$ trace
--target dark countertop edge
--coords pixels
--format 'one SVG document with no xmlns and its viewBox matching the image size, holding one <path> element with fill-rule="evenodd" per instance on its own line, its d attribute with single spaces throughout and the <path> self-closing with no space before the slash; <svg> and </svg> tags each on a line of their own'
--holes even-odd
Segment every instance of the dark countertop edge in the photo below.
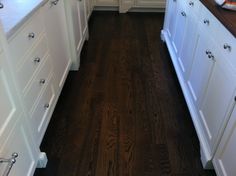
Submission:
<svg viewBox="0 0 236 176">
<path fill-rule="evenodd" d="M 221 8 L 219 5 L 218 6 L 214 0 L 200 0 L 205 7 L 219 20 L 232 35 L 236 38 L 236 11 L 232 11 L 225 9 Z"/>
</svg>

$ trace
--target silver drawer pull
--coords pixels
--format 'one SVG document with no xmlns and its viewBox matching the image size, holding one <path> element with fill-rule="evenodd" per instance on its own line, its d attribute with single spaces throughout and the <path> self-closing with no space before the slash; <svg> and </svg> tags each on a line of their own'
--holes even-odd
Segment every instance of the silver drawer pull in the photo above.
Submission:
<svg viewBox="0 0 236 176">
<path fill-rule="evenodd" d="M 51 5 L 57 5 L 59 1 L 60 0 L 53 0 L 52 2 L 51 0 Z"/>
<path fill-rule="evenodd" d="M 194 6 L 194 2 L 190 1 L 189 4 L 190 6 Z"/>
<path fill-rule="evenodd" d="M 34 60 L 35 63 L 38 63 L 42 60 L 38 57 L 36 57 Z"/>
<path fill-rule="evenodd" d="M 211 51 L 207 50 L 206 49 L 206 53 L 207 55 L 211 54 Z"/>
<path fill-rule="evenodd" d="M 41 84 L 45 84 L 46 80 L 44 79 L 40 79 L 39 83 Z"/>
<path fill-rule="evenodd" d="M 181 13 L 182 16 L 186 17 L 186 14 L 183 10 Z"/>
<path fill-rule="evenodd" d="M 207 19 L 206 19 L 202 22 L 205 22 L 203 23 L 209 25 L 210 23 L 211 22 Z"/>
<path fill-rule="evenodd" d="M 0 5 L 0 9 L 4 8 L 4 6 L 1 2 Z"/>
<path fill-rule="evenodd" d="M 232 49 L 230 45 L 226 43 L 225 43 L 223 47 L 224 47 L 225 51 L 226 49 L 230 52 L 231 52 L 231 48 Z"/>
<path fill-rule="evenodd" d="M 30 34 L 29 32 L 28 38 L 32 39 L 35 38 L 35 35 L 32 31 Z"/>
<path fill-rule="evenodd" d="M 0 158 L 0 163 L 8 163 L 8 164 L 5 171 L 4 170 L 3 176 L 8 176 L 13 166 L 16 162 L 16 158 L 18 157 L 18 153 L 14 153 L 16 152 L 12 153 L 12 154 L 11 158 L 7 159 L 3 158 Z"/>
<path fill-rule="evenodd" d="M 49 103 L 46 103 L 44 106 L 45 109 L 48 109 L 50 107 Z"/>
</svg>

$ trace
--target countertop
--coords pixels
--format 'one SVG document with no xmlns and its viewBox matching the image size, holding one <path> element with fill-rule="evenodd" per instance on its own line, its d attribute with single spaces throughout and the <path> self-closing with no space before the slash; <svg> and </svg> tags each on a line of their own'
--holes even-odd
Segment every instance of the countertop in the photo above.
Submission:
<svg viewBox="0 0 236 176">
<path fill-rule="evenodd" d="M 46 3 L 46 0 L 1 0 L 1 2 L 4 6 L 4 8 L 2 9 L 0 9 L 0 18 L 3 28 L 4 31 L 8 39 L 28 18 L 32 15 L 33 11 L 34 12 L 41 6 L 45 3 Z"/>
<path fill-rule="evenodd" d="M 234 37 L 236 37 L 236 11 L 232 11 L 225 9 L 222 8 L 216 4 L 214 0 L 200 0 L 219 21 L 231 32 Z"/>
</svg>

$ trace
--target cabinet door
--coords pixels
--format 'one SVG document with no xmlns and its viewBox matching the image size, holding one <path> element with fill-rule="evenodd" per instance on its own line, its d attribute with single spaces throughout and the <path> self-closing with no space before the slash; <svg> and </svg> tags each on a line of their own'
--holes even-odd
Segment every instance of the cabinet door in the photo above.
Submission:
<svg viewBox="0 0 236 176">
<path fill-rule="evenodd" d="M 214 167 L 217 174 L 217 175 L 222 176 L 235 176 L 236 174 L 236 169 L 235 165 L 236 161 L 235 153 L 236 145 L 236 107 L 234 107 L 234 109 L 232 113 L 229 121 L 222 137 L 219 145 L 213 160 Z"/>
<path fill-rule="evenodd" d="M 13 129 L 4 142 L 1 141 L 0 153 L 0 157 L 7 158 L 7 159 L 11 158 L 11 157 L 13 153 L 17 153 L 18 157 L 16 158 L 16 162 L 11 169 L 9 176 L 32 176 L 34 173 L 37 163 L 37 157 L 38 157 L 36 152 L 34 152 L 35 148 L 33 144 L 29 135 L 30 134 L 28 130 L 25 125 L 25 122 L 21 120 L 19 122 L 19 119 L 14 128 Z M 3 174 L 7 169 L 7 163 L 1 163 L 0 171 L 0 175 L 4 175 Z"/>
<path fill-rule="evenodd" d="M 197 34 L 197 18 L 191 8 L 192 7 L 188 7 L 187 14 L 187 21 L 185 27 L 186 27 L 183 38 L 183 44 L 181 48 L 181 50 L 178 57 L 178 61 L 185 80 L 186 80 L 190 70 L 192 64 L 195 51 L 197 42 L 199 36 Z"/>
<path fill-rule="evenodd" d="M 172 38 L 173 40 L 173 36 L 175 31 L 176 18 L 177 4 L 177 0 L 168 0 L 167 3 L 168 3 L 167 7 L 166 16 L 167 14 L 165 22 L 166 24 L 166 29 L 168 34 L 171 40 Z"/>
<path fill-rule="evenodd" d="M 221 136 L 223 130 L 227 121 L 234 102 L 234 94 L 236 86 L 236 81 L 235 83 L 236 78 L 235 74 L 231 68 L 230 64 L 227 63 L 227 59 L 220 55 L 214 53 L 216 62 L 210 79 L 208 84 L 207 89 L 200 106 L 199 111 L 200 116 L 202 125 L 208 141 L 210 147 L 213 152 L 215 145 L 217 145 L 217 140 L 219 136 Z"/>
<path fill-rule="evenodd" d="M 50 53 L 51 57 L 53 61 L 54 71 L 54 75 L 56 86 L 55 88 L 61 90 L 62 87 L 66 78 L 68 71 L 70 67 L 70 61 L 68 49 L 68 40 L 65 15 L 64 6 L 63 0 L 56 1 L 52 0 L 49 0 L 44 6 L 42 10 L 43 12 L 46 30 L 49 45 Z"/>
<path fill-rule="evenodd" d="M 193 62 L 187 83 L 191 93 L 194 102 L 197 107 L 199 106 L 200 98 L 200 97 L 204 92 L 206 88 L 214 65 L 214 61 L 210 58 L 208 54 L 206 54 L 207 50 L 208 52 L 212 51 L 209 49 L 214 48 L 213 44 L 214 43 L 210 41 L 208 35 L 207 37 L 207 33 L 201 32 L 201 36 L 199 38 Z"/>
<path fill-rule="evenodd" d="M 12 169 L 10 175 L 15 176 L 29 175 L 33 175 L 34 170 L 36 166 L 37 157 L 37 153 L 30 137 L 28 131 L 23 133 L 24 127 L 21 127 L 21 133 L 19 130 L 19 123 L 24 125 L 22 114 L 23 116 L 23 111 L 18 97 L 12 77 L 13 76 L 9 70 L 7 59 L 4 53 L 1 53 L 0 56 L 0 114 L 1 112 L 0 119 L 0 158 L 9 158 L 13 152 L 19 152 L 19 160 Z M 2 175 L 6 168 L 6 164 L 0 163 L 0 175 Z M 14 137 L 9 137 L 10 133 L 14 133 Z M 16 128 L 13 127 L 16 126 Z"/>
<path fill-rule="evenodd" d="M 95 6 L 118 6 L 119 5 L 119 1 L 117 0 L 95 0 Z"/>
</svg>

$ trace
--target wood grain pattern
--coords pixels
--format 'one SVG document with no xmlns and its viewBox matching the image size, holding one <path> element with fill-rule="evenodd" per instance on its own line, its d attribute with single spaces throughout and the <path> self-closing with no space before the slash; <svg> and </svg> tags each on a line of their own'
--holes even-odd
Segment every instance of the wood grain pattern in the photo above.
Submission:
<svg viewBox="0 0 236 176">
<path fill-rule="evenodd" d="M 70 73 L 42 144 L 41 149 L 48 154 L 49 162 L 47 168 L 37 170 L 34 176 L 164 176 L 211 176 L 216 175 L 211 171 L 204 171 L 201 165 L 198 140 L 180 88 L 165 45 L 160 40 L 160 33 L 163 23 L 164 14 L 144 13 L 137 13 L 119 14 L 115 12 L 93 12 L 90 23 L 90 39 L 85 45 L 81 56 L 82 60 L 80 71 Z"/>
</svg>

